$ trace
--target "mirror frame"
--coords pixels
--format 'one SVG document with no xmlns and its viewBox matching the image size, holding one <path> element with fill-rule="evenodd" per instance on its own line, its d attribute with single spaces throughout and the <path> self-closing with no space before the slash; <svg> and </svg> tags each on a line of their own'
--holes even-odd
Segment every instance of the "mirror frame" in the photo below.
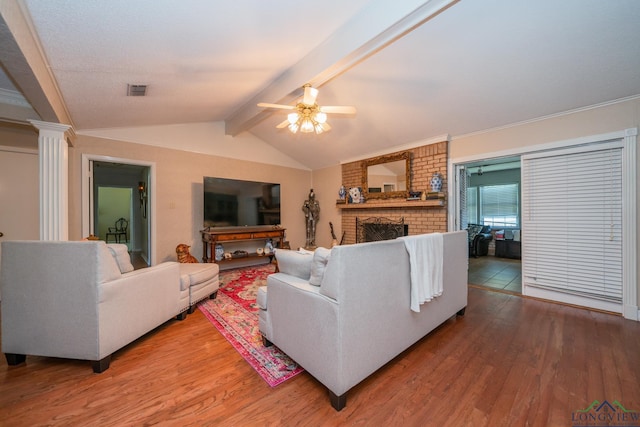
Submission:
<svg viewBox="0 0 640 427">
<path fill-rule="evenodd" d="M 411 152 L 407 151 L 395 154 L 380 156 L 365 160 L 362 163 L 362 189 L 364 194 L 365 200 L 374 199 L 407 198 L 411 187 Z M 399 161 L 404 159 L 406 163 L 405 169 L 406 175 L 406 190 L 402 191 L 383 192 L 369 193 L 368 188 L 368 167 L 391 162 Z"/>
</svg>

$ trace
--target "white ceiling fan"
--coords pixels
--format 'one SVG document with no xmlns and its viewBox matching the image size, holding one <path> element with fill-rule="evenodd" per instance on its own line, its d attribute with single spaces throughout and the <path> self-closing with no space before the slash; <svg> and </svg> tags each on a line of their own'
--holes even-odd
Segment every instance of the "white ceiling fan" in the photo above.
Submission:
<svg viewBox="0 0 640 427">
<path fill-rule="evenodd" d="M 356 114 L 356 109 L 352 106 L 320 106 L 315 102 L 319 91 L 308 83 L 303 86 L 304 91 L 303 98 L 295 106 L 289 105 L 266 103 L 257 103 L 258 106 L 264 108 L 272 108 L 286 110 L 296 110 L 289 114 L 287 119 L 275 127 L 280 128 L 288 127 L 291 132 L 295 133 L 299 130 L 304 133 L 314 132 L 318 134 L 331 130 L 331 126 L 327 123 L 327 113 L 334 114 Z"/>
</svg>

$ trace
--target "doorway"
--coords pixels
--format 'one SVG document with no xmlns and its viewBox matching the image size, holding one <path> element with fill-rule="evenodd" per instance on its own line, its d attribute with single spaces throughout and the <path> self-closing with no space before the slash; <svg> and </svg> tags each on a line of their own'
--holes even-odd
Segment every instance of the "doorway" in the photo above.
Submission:
<svg viewBox="0 0 640 427">
<path fill-rule="evenodd" d="M 469 266 L 469 283 L 489 289 L 518 294 L 522 294 L 521 254 L 520 250 L 521 208 L 521 164 L 519 156 L 478 160 L 456 165 L 460 186 L 459 221 L 460 229 L 468 229 L 475 234 L 473 242 L 474 250 L 470 251 Z M 505 251 L 505 246 L 511 250 Z"/>
<path fill-rule="evenodd" d="M 131 160 L 107 157 L 83 155 L 83 221 L 83 235 L 94 234 L 102 240 L 121 243 L 126 244 L 133 260 L 137 261 L 138 265 L 155 265 L 151 227 L 153 223 L 153 164 Z M 117 241 L 114 234 L 107 235 L 110 227 L 115 229 L 115 222 L 122 218 L 126 221 L 127 229 L 124 234 L 119 234 Z"/>
<path fill-rule="evenodd" d="M 133 192 L 131 188 L 124 188 L 97 185 L 96 207 L 94 234 L 109 243 L 121 243 L 127 246 L 130 253 L 135 247 L 132 230 L 136 228 L 132 222 L 133 212 L 132 196 Z"/>
<path fill-rule="evenodd" d="M 482 157 L 500 159 L 500 155 L 520 157 L 522 162 L 521 187 L 522 294 L 528 296 L 618 313 L 629 319 L 638 320 L 636 259 L 637 255 L 636 240 L 625 236 L 636 236 L 636 181 L 635 177 L 637 128 L 520 148 L 500 153 L 487 154 Z M 485 163 L 477 158 L 451 159 L 449 180 L 454 183 L 449 199 L 451 203 L 449 220 L 451 230 L 463 230 L 469 223 L 467 216 L 467 169 L 474 163 Z"/>
</svg>

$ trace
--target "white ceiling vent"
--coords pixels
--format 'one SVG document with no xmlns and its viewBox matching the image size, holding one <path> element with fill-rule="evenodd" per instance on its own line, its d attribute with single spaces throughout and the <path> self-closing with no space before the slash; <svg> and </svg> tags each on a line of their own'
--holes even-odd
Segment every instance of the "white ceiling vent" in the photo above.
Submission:
<svg viewBox="0 0 640 427">
<path fill-rule="evenodd" d="M 147 85 L 140 85 L 128 84 L 127 87 L 127 96 L 145 96 L 146 94 L 147 89 Z"/>
</svg>

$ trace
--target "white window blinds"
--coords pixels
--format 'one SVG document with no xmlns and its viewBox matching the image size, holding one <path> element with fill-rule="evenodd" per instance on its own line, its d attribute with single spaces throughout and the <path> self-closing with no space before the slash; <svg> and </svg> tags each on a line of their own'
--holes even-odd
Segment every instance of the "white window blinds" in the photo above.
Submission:
<svg viewBox="0 0 640 427">
<path fill-rule="evenodd" d="M 523 290 L 526 295 L 541 296 L 538 291 L 567 294 L 558 300 L 603 309 L 620 309 L 622 297 L 622 146 L 618 141 L 523 156 L 522 170 Z"/>
<path fill-rule="evenodd" d="M 518 227 L 518 184 L 503 184 L 499 185 L 480 186 L 480 206 L 481 223 L 485 225 L 490 225 L 493 227 Z"/>
</svg>

